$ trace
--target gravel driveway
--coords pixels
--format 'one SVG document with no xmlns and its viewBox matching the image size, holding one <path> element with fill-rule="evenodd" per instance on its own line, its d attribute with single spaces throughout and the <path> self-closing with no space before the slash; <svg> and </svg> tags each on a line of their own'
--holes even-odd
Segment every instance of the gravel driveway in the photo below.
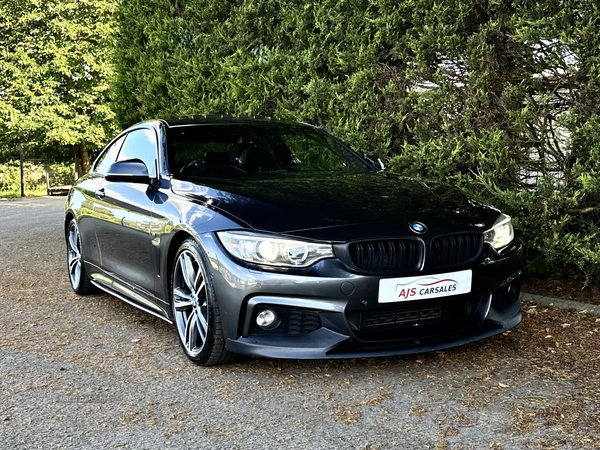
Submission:
<svg viewBox="0 0 600 450">
<path fill-rule="evenodd" d="M 147 449 L 170 448 L 251 449 L 295 448 L 300 449 L 542 449 L 599 448 L 600 342 L 597 319 L 582 313 L 550 310 L 536 304 L 524 304 L 525 321 L 512 332 L 475 344 L 448 351 L 406 357 L 337 361 L 294 361 L 246 359 L 237 364 L 212 368 L 195 367 L 182 355 L 172 326 L 107 295 L 79 297 L 70 290 L 66 270 L 66 254 L 62 230 L 64 197 L 0 201 L 0 449 L 25 448 L 118 448 Z"/>
</svg>

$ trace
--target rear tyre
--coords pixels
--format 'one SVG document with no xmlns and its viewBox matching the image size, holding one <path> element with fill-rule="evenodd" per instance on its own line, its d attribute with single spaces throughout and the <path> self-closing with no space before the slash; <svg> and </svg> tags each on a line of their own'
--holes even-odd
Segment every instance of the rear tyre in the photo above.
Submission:
<svg viewBox="0 0 600 450">
<path fill-rule="evenodd" d="M 237 355 L 226 350 L 221 320 L 218 306 L 216 301 L 207 261 L 200 247 L 196 241 L 190 238 L 184 241 L 178 249 L 174 262 L 171 283 L 171 302 L 173 315 L 181 347 L 188 358 L 195 363 L 202 366 L 209 366 L 229 363 L 237 359 Z"/>
<path fill-rule="evenodd" d="M 70 284 L 73 290 L 79 295 L 88 295 L 94 293 L 96 290 L 87 273 L 81 254 L 81 241 L 76 219 L 70 221 L 66 235 L 67 251 L 67 258 Z"/>
</svg>

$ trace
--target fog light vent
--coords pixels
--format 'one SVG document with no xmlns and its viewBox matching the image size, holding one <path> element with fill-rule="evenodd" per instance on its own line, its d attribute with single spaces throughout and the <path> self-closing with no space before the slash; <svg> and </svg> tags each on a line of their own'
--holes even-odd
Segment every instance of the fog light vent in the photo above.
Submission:
<svg viewBox="0 0 600 450">
<path fill-rule="evenodd" d="M 319 311 L 297 308 L 291 308 L 279 305 L 275 306 L 267 305 L 261 305 L 256 307 L 253 313 L 249 333 L 260 335 L 273 335 L 292 336 L 308 334 L 320 328 L 321 326 Z"/>
<path fill-rule="evenodd" d="M 278 315 L 274 310 L 267 309 L 260 311 L 256 317 L 256 324 L 261 328 L 266 330 L 275 328 L 279 324 Z"/>
<path fill-rule="evenodd" d="M 501 308 L 507 305 L 519 300 L 520 291 L 522 282 L 521 278 L 517 278 L 517 279 L 499 289 L 493 293 L 492 300 L 492 307 L 497 308 Z"/>
</svg>

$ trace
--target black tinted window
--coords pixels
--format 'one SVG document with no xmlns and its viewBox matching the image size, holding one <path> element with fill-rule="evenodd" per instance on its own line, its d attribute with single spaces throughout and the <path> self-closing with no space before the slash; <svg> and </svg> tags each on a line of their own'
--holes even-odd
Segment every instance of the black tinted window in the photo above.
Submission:
<svg viewBox="0 0 600 450">
<path fill-rule="evenodd" d="M 350 172 L 363 172 L 371 170 L 359 157 L 326 134 L 307 126 L 265 123 L 261 124 L 190 125 L 171 128 L 169 132 L 169 162 L 171 173 L 178 174 L 200 176 L 223 177 L 246 174 L 291 171 Z"/>
<path fill-rule="evenodd" d="M 137 159 L 141 160 L 146 164 L 150 177 L 156 177 L 156 172 L 157 140 L 155 132 L 150 129 L 140 129 L 132 131 L 128 134 L 124 143 L 118 156 L 117 161 L 125 161 Z"/>
<path fill-rule="evenodd" d="M 117 156 L 125 138 L 125 136 L 122 136 L 111 144 L 99 157 L 95 163 L 94 171 L 102 174 L 106 174 L 108 172 L 108 168 L 116 161 Z"/>
</svg>

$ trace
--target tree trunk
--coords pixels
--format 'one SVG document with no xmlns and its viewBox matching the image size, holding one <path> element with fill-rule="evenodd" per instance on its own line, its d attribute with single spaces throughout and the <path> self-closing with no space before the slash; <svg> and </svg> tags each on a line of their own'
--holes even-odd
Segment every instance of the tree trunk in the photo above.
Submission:
<svg viewBox="0 0 600 450">
<path fill-rule="evenodd" d="M 82 145 L 75 147 L 75 163 L 76 179 L 82 176 L 88 172 L 90 168 L 90 161 L 89 154 L 87 150 L 83 144 Z"/>
</svg>

